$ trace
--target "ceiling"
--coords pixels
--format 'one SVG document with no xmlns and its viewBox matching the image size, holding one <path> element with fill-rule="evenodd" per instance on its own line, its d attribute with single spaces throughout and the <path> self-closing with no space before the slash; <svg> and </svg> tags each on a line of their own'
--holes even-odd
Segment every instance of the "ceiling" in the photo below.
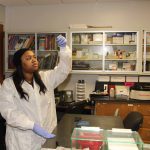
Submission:
<svg viewBox="0 0 150 150">
<path fill-rule="evenodd" d="M 6 6 L 23 6 L 38 5 L 47 5 L 60 4 L 79 3 L 89 3 L 104 2 L 118 2 L 133 1 L 150 1 L 150 0 L 0 0 L 0 4 Z"/>
</svg>

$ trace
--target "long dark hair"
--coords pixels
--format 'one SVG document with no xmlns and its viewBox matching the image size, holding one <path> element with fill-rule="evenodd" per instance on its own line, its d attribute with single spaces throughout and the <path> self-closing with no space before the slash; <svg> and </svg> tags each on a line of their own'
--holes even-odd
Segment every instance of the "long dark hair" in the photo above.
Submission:
<svg viewBox="0 0 150 150">
<path fill-rule="evenodd" d="M 18 66 L 17 67 L 15 71 L 14 71 L 12 75 L 13 81 L 17 90 L 19 94 L 21 99 L 23 99 L 23 98 L 28 101 L 29 100 L 29 96 L 28 93 L 27 93 L 23 90 L 22 86 L 21 86 L 24 80 L 25 80 L 24 77 L 21 65 L 20 65 Z M 41 92 L 45 94 L 45 93 L 47 90 L 47 89 L 45 85 L 41 79 L 40 75 L 38 71 L 37 71 L 33 73 L 33 78 L 34 78 L 36 83 L 38 84 L 40 88 L 39 93 L 41 93 Z"/>
</svg>

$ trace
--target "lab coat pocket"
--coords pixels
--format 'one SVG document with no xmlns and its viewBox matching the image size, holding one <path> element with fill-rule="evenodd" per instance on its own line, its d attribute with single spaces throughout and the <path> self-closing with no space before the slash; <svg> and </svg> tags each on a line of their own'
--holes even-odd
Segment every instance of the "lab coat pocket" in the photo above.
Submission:
<svg viewBox="0 0 150 150">
<path fill-rule="evenodd" d="M 25 131 L 15 128 L 7 126 L 6 135 L 6 141 L 7 149 L 10 150 L 24 150 L 31 149 L 31 134 L 27 130 Z"/>
</svg>

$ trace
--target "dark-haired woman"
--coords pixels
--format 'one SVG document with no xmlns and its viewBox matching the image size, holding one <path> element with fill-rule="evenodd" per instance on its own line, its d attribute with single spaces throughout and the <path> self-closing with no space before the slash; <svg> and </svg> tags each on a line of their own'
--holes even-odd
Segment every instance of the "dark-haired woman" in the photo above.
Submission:
<svg viewBox="0 0 150 150">
<path fill-rule="evenodd" d="M 60 57 L 58 66 L 51 70 L 38 72 L 39 66 L 38 62 L 35 55 L 32 50 L 24 49 L 19 50 L 14 54 L 13 61 L 16 68 L 12 76 L 4 80 L 0 92 L 0 111 L 2 115 L 5 119 L 7 124 L 6 125 L 6 144 L 7 150 L 40 150 L 43 143 L 45 142 L 46 138 L 52 138 L 56 136 L 51 133 L 56 126 L 57 122 L 55 105 L 54 94 L 54 90 L 58 85 L 64 81 L 71 70 L 71 53 L 70 49 L 66 45 L 66 39 L 62 36 L 57 36 L 57 43 L 60 48 Z"/>
</svg>

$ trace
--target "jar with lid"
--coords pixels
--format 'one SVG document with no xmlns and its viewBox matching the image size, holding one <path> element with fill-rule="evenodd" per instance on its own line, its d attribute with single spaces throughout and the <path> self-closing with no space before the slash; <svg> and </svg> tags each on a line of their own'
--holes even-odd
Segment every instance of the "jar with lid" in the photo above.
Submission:
<svg viewBox="0 0 150 150">
<path fill-rule="evenodd" d="M 110 88 L 110 92 L 109 93 L 110 97 L 114 98 L 115 96 L 115 89 L 114 88 Z"/>
</svg>

